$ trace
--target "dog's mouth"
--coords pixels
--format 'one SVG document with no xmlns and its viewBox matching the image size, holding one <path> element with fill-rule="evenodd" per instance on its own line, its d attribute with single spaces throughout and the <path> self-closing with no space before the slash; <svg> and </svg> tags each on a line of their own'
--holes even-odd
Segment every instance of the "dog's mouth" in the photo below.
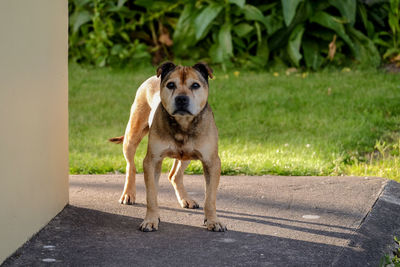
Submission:
<svg viewBox="0 0 400 267">
<path fill-rule="evenodd" d="M 172 115 L 193 115 L 191 112 L 185 109 L 178 109 L 174 111 Z"/>
</svg>

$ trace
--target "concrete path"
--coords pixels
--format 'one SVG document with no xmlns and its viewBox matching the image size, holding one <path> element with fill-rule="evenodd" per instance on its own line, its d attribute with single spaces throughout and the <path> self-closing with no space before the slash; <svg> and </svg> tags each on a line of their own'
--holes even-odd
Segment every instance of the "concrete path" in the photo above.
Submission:
<svg viewBox="0 0 400 267">
<path fill-rule="evenodd" d="M 160 178 L 159 201 L 161 216 L 161 223 L 158 232 L 144 233 L 137 229 L 145 214 L 145 191 L 142 174 L 137 176 L 137 204 L 130 206 L 120 205 L 117 201 L 123 188 L 124 176 L 118 175 L 70 176 L 70 204 L 40 232 L 4 263 L 4 266 L 40 266 L 46 263 L 63 266 L 377 266 L 381 257 L 393 248 L 393 235 L 400 236 L 400 184 L 380 178 L 352 177 L 287 177 L 265 176 L 261 177 L 229 176 L 221 177 L 217 206 L 217 212 L 221 220 L 227 224 L 229 231 L 224 233 L 209 232 L 202 225 L 203 220 L 204 180 L 202 176 L 185 176 L 185 185 L 190 195 L 200 203 L 200 210 L 181 209 L 165 174 Z"/>
</svg>

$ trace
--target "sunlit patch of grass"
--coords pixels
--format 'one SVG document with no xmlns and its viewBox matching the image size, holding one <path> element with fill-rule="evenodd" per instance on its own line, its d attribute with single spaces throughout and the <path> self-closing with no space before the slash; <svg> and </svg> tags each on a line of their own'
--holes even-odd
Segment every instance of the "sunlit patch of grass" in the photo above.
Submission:
<svg viewBox="0 0 400 267">
<path fill-rule="evenodd" d="M 215 74 L 216 78 L 210 82 L 210 90 L 209 103 L 213 109 L 219 132 L 219 151 L 222 162 L 222 174 L 245 174 L 258 175 L 267 174 L 290 175 L 335 175 L 348 174 L 369 176 L 374 175 L 399 179 L 399 157 L 387 151 L 393 151 L 396 140 L 396 133 L 400 133 L 400 76 L 371 70 L 342 72 L 338 71 L 324 71 L 317 73 L 286 72 L 262 73 L 243 70 L 234 70 L 226 73 L 217 70 Z M 69 99 L 70 115 L 70 173 L 109 173 L 125 171 L 125 163 L 121 146 L 107 142 L 108 138 L 123 135 L 129 116 L 129 111 L 137 89 L 141 83 L 155 72 L 154 68 L 137 70 L 126 69 L 93 68 L 70 64 L 70 89 Z M 142 172 L 142 161 L 146 152 L 147 138 L 140 145 L 137 151 L 136 162 L 138 172 Z M 380 157 L 368 157 L 380 152 L 375 144 L 377 139 L 391 147 Z M 200 162 L 192 162 L 187 169 L 187 173 L 202 173 Z M 172 161 L 167 159 L 162 171 L 168 171 Z"/>
<path fill-rule="evenodd" d="M 349 174 L 371 176 L 386 177 L 400 182 L 400 137 L 396 143 L 390 144 L 386 144 L 386 142 L 381 141 L 377 141 L 375 145 L 376 151 L 368 155 L 366 160 L 363 162 L 356 162 L 353 164 L 346 166 L 345 172 Z"/>
<path fill-rule="evenodd" d="M 381 159 L 372 161 L 367 163 L 363 162 L 364 163 L 357 163 L 353 165 L 347 165 L 345 169 L 345 173 L 352 175 L 365 176 L 371 176 L 384 177 L 395 180 L 400 183 L 400 157 L 391 157 L 389 158 Z"/>
</svg>

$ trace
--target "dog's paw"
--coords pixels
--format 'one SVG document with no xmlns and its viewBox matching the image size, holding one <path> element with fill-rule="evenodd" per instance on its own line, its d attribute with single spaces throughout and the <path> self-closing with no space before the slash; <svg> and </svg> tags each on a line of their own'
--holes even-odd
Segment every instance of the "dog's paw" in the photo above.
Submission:
<svg viewBox="0 0 400 267">
<path fill-rule="evenodd" d="M 180 200 L 180 204 L 182 208 L 192 209 L 196 209 L 199 208 L 199 204 L 195 201 L 191 199 L 185 198 L 184 198 Z"/>
<path fill-rule="evenodd" d="M 120 205 L 121 204 L 128 205 L 133 205 L 135 202 L 135 194 L 131 192 L 131 193 L 124 192 L 121 196 L 119 200 Z"/>
<path fill-rule="evenodd" d="M 223 232 L 227 231 L 227 227 L 224 224 L 217 220 L 213 221 L 214 220 L 209 220 L 205 219 L 204 221 L 204 225 L 206 226 L 209 231 L 218 232 Z"/>
<path fill-rule="evenodd" d="M 156 217 L 154 218 L 145 218 L 143 222 L 141 224 L 139 228 L 139 229 L 144 232 L 148 232 L 157 231 L 158 230 L 158 226 L 160 221 L 160 218 Z"/>
</svg>

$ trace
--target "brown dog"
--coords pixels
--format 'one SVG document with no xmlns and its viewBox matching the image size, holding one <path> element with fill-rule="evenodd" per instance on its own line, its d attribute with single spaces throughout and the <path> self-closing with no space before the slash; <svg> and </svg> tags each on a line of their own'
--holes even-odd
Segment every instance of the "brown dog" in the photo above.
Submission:
<svg viewBox="0 0 400 267">
<path fill-rule="evenodd" d="M 225 231 L 226 227 L 218 219 L 216 213 L 216 193 L 219 182 L 221 165 L 218 153 L 218 134 L 212 111 L 207 101 L 208 97 L 208 77 L 213 78 L 211 67 L 203 63 L 198 63 L 191 67 L 177 66 L 168 61 L 157 68 L 157 76 L 151 77 L 140 86 L 131 109 L 130 118 L 124 136 L 110 139 L 110 141 L 118 143 L 123 142 L 123 152 L 127 162 L 125 187 L 119 202 L 123 204 L 133 204 L 135 200 L 135 172 L 134 157 L 137 147 L 144 136 L 149 132 L 147 153 L 143 163 L 147 203 L 147 212 L 140 229 L 145 232 L 158 230 L 159 214 L 157 199 L 157 192 L 162 162 L 165 157 L 170 157 L 175 159 L 169 175 L 169 179 L 173 186 L 180 205 L 184 208 L 194 209 L 199 207 L 197 203 L 188 196 L 183 184 L 183 177 L 184 171 L 192 159 L 202 161 L 206 184 L 206 189 L 204 209 L 205 215 L 205 224 L 208 230 L 217 231 Z"/>
</svg>

